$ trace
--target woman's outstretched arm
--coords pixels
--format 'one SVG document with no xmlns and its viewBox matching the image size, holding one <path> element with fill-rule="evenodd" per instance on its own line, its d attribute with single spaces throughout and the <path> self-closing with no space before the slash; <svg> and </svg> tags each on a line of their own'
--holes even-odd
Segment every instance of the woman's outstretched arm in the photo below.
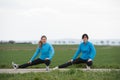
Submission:
<svg viewBox="0 0 120 80">
<path fill-rule="evenodd" d="M 36 50 L 36 51 L 30 60 L 31 63 L 36 57 L 37 57 L 40 52 L 40 48 L 38 47 Z"/>
</svg>

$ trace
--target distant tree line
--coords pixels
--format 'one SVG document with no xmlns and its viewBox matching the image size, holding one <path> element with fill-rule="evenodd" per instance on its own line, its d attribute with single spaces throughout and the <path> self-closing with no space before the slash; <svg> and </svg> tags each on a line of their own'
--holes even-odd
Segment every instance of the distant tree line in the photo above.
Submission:
<svg viewBox="0 0 120 80">
<path fill-rule="evenodd" d="M 54 41 L 55 44 L 65 44 L 69 43 L 70 44 L 74 44 L 76 42 L 72 41 Z"/>
<path fill-rule="evenodd" d="M 99 42 L 103 45 L 105 44 L 108 45 L 112 44 L 115 45 L 113 44 L 118 43 L 120 46 L 120 41 L 117 42 L 113 41 L 108 41 L 110 40 L 104 41 L 103 40 Z"/>
<path fill-rule="evenodd" d="M 0 41 L 0 44 L 32 44 L 32 42 L 15 42 L 14 40 L 10 40 L 8 41 Z"/>
</svg>

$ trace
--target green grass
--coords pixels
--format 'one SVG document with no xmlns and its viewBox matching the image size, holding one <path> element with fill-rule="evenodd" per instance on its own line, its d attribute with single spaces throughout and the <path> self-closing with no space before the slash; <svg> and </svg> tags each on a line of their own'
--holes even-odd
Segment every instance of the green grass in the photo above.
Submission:
<svg viewBox="0 0 120 80">
<path fill-rule="evenodd" d="M 120 71 L 102 72 L 97 72 L 85 71 L 75 70 L 75 68 L 83 68 L 86 66 L 84 65 L 72 65 L 71 67 L 70 65 L 71 70 L 62 72 L 60 71 L 54 71 L 46 73 L 34 73 L 16 74 L 0 74 L 0 80 L 120 80 Z M 11 63 L 13 61 L 19 64 L 24 64 L 22 63 L 28 62 L 34 53 L 37 46 L 38 45 L 26 44 L 0 44 L 0 68 L 12 68 Z M 120 69 L 120 46 L 95 46 L 97 53 L 92 68 L 111 68 Z M 54 67 L 61 64 L 66 62 L 67 61 L 71 59 L 77 49 L 78 45 L 58 45 L 54 46 L 55 50 L 55 54 L 54 56 L 51 64 L 50 67 Z M 46 66 L 43 64 L 39 64 L 41 65 L 38 65 L 30 67 L 28 68 L 43 68 Z"/>
<path fill-rule="evenodd" d="M 28 62 L 34 53 L 36 49 L 37 45 L 27 44 L 0 44 L 0 68 L 12 68 L 11 63 L 13 61 L 19 64 L 22 64 Z M 94 63 L 92 67 L 95 68 L 115 68 L 120 69 L 120 46 L 95 46 L 97 53 L 95 58 Z M 77 49 L 78 45 L 56 45 L 54 46 L 55 50 L 55 54 L 54 56 L 51 64 L 50 67 L 54 67 L 61 64 L 66 62 L 67 61 L 71 59 Z M 34 66 L 31 67 L 38 68 L 42 68 L 46 66 L 43 64 Z M 77 68 L 82 67 L 86 67 L 83 65 L 74 65 L 68 68 L 75 67 Z"/>
<path fill-rule="evenodd" d="M 83 72 L 85 71 L 76 70 L 70 69 L 72 70 L 61 72 L 63 71 L 55 71 L 44 73 L 46 72 L 40 73 L 32 73 L 18 74 L 0 74 L 0 80 L 119 80 L 120 78 L 120 71 L 103 72 L 93 72 L 89 71 Z"/>
</svg>

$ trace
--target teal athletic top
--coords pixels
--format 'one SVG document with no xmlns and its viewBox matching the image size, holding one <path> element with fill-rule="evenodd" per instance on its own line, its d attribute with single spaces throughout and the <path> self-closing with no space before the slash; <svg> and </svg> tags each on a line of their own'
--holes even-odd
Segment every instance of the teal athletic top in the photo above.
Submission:
<svg viewBox="0 0 120 80">
<path fill-rule="evenodd" d="M 40 54 L 39 58 L 43 60 L 45 60 L 47 57 L 50 61 L 51 60 L 54 54 L 54 49 L 52 45 L 48 43 L 44 43 L 46 44 L 43 44 L 41 48 L 39 46 L 36 50 L 36 51 L 32 57 L 30 61 L 32 61 Z"/>
<path fill-rule="evenodd" d="M 73 60 L 75 60 L 78 56 L 81 52 L 82 53 L 80 57 L 81 59 L 86 60 L 90 59 L 94 60 L 95 54 L 96 56 L 96 51 L 94 46 L 91 42 L 87 41 L 86 43 L 82 42 L 79 46 L 77 51 L 76 52 L 73 57 Z"/>
</svg>

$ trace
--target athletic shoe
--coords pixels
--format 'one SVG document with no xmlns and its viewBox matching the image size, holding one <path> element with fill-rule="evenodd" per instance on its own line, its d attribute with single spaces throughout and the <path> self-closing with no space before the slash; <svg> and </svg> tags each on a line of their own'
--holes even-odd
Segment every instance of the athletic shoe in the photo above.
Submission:
<svg viewBox="0 0 120 80">
<path fill-rule="evenodd" d="M 55 70 L 59 69 L 58 66 L 54 68 L 52 69 Z"/>
<path fill-rule="evenodd" d="M 12 65 L 14 69 L 18 69 L 18 65 L 13 62 L 12 61 Z"/>
<path fill-rule="evenodd" d="M 87 70 L 90 70 L 91 69 L 90 66 L 86 65 Z"/>
<path fill-rule="evenodd" d="M 46 66 L 46 71 L 50 71 L 49 66 Z"/>
</svg>

